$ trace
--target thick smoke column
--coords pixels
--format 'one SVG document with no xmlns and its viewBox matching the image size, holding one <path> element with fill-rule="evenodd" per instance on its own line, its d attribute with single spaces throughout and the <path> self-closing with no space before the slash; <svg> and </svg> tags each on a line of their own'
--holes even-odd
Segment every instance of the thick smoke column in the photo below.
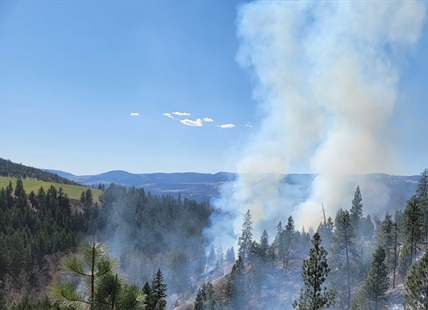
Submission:
<svg viewBox="0 0 428 310">
<path fill-rule="evenodd" d="M 238 215 L 233 225 L 235 234 L 239 234 L 243 215 L 249 208 L 253 215 L 255 229 L 273 220 L 284 219 L 292 213 L 298 224 L 317 225 L 321 219 L 313 215 L 320 214 L 321 202 L 330 209 L 332 217 L 339 206 L 347 208 L 352 197 L 347 197 L 346 204 L 341 205 L 344 191 L 349 191 L 348 185 L 340 175 L 359 174 L 389 171 L 394 167 L 392 138 L 387 126 L 397 97 L 400 57 L 407 48 L 416 43 L 421 33 L 425 16 L 425 7 L 422 1 L 400 1 L 257 1 L 241 5 L 238 10 L 238 34 L 241 44 L 238 56 L 239 63 L 253 71 L 255 84 L 254 97 L 259 103 L 266 115 L 260 130 L 247 148 L 238 168 L 239 178 L 225 190 L 224 197 L 216 202 L 218 207 Z M 312 172 L 316 174 L 308 199 L 302 203 L 289 198 L 299 194 L 288 192 L 280 182 L 283 174 L 298 169 L 303 165 L 310 165 Z M 214 226 L 212 233 L 219 227 Z"/>
</svg>

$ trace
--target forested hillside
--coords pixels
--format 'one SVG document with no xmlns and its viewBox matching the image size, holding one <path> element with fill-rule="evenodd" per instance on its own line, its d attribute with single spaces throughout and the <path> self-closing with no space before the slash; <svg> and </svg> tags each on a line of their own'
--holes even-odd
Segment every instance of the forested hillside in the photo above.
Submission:
<svg viewBox="0 0 428 310">
<path fill-rule="evenodd" d="M 363 208 L 363 194 L 358 186 L 349 203 L 349 208 L 339 210 L 334 219 L 327 218 L 315 229 L 308 233 L 296 231 L 292 215 L 288 219 L 285 226 L 279 221 L 276 235 L 271 242 L 265 230 L 259 241 L 253 239 L 252 216 L 249 211 L 244 215 L 241 235 L 238 241 L 239 258 L 235 263 L 229 276 L 223 280 L 201 286 L 195 299 L 177 309 L 294 309 L 362 309 L 366 310 L 395 309 L 428 309 L 428 297 L 424 292 L 428 291 L 426 279 L 428 274 L 428 170 L 424 170 L 418 183 L 417 190 L 400 211 L 391 214 L 387 212 L 381 217 L 376 216 L 372 218 Z"/>
<path fill-rule="evenodd" d="M 32 179 L 36 179 L 42 181 L 59 183 L 63 184 L 80 185 L 80 184 L 76 182 L 60 176 L 56 174 L 45 171 L 35 168 L 19 164 L 14 163 L 9 160 L 6 160 L 0 157 L 0 176 L 21 178 L 24 179 L 28 178 Z"/>
<path fill-rule="evenodd" d="M 25 295 L 35 298 L 46 294 L 46 287 L 50 281 L 51 274 L 58 262 L 58 255 L 63 252 L 76 246 L 82 235 L 86 233 L 86 230 L 76 228 L 77 219 L 76 214 L 72 214 L 68 197 L 63 192 L 61 187 L 57 188 L 53 186 L 47 189 L 40 188 L 37 193 L 32 192 L 27 194 L 24 189 L 22 180 L 18 179 L 15 185 L 10 184 L 6 187 L 2 187 L 0 191 L 0 249 L 0 280 L 1 294 L 0 299 L 5 304 L 10 304 L 14 301 L 18 301 Z"/>
<path fill-rule="evenodd" d="M 157 270 L 163 270 L 169 293 L 191 293 L 192 287 L 191 278 L 200 276 L 203 272 L 195 259 L 199 256 L 205 265 L 204 239 L 202 231 L 208 224 L 212 210 L 207 203 L 200 204 L 191 200 L 164 196 L 160 197 L 145 193 L 144 189 L 127 188 L 113 184 L 105 189 L 101 197 L 102 205 L 94 204 L 93 200 L 88 200 L 90 189 L 82 193 L 80 210 L 72 211 L 68 198 L 61 187 L 40 188 L 37 193 L 25 193 L 22 180 L 18 179 L 15 185 L 11 184 L 0 189 L 0 267 L 0 302 L 5 307 L 18 303 L 17 309 L 28 309 L 29 305 L 39 301 L 38 307 L 45 310 L 51 303 L 42 299 L 49 295 L 47 289 L 60 265 L 60 259 L 66 253 L 74 252 L 77 245 L 86 240 L 96 240 L 102 242 L 110 247 L 109 254 L 120 263 L 120 272 L 141 289 L 146 282 L 151 282 Z"/>
</svg>

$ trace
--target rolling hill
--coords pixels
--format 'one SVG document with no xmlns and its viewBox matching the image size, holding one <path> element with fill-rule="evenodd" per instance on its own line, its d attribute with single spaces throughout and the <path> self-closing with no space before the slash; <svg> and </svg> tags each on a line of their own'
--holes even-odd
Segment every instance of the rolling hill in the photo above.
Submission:
<svg viewBox="0 0 428 310">
<path fill-rule="evenodd" d="M 64 177 L 58 174 L 40 169 L 19 164 L 0 158 L 0 188 L 5 187 L 11 182 L 14 188 L 17 178 L 21 178 L 23 181 L 24 188 L 27 194 L 32 191 L 37 194 L 38 190 L 42 187 L 46 190 L 51 186 L 54 186 L 58 190 L 60 186 L 70 199 L 79 200 L 82 192 L 87 190 L 88 187 L 75 181 L 70 178 Z M 103 191 L 96 189 L 92 189 L 94 199 L 96 202 Z"/>
<path fill-rule="evenodd" d="M 56 170 L 47 170 L 61 176 L 87 186 L 96 186 L 101 183 L 107 185 L 113 183 L 130 187 L 143 188 L 153 194 L 160 195 L 168 194 L 176 196 L 180 193 L 182 197 L 203 201 L 210 201 L 220 197 L 223 185 L 236 179 L 237 175 L 233 173 L 221 172 L 215 174 L 193 173 L 165 173 L 137 174 L 116 170 L 96 175 L 89 175 L 77 176 L 70 173 Z M 391 212 L 403 208 L 406 202 L 414 193 L 420 176 L 416 175 L 410 176 L 402 176 L 377 173 L 375 174 L 359 175 L 338 177 L 347 179 L 351 199 L 357 184 L 361 187 L 365 206 L 376 208 L 381 212 L 387 210 Z M 309 196 L 312 182 L 316 176 L 311 174 L 286 174 L 282 179 L 284 190 L 296 203 L 302 202 Z M 381 190 L 382 195 L 378 195 Z"/>
<path fill-rule="evenodd" d="M 81 195 L 83 191 L 87 191 L 88 187 L 81 185 L 74 185 L 43 181 L 32 179 L 22 179 L 25 190 L 27 194 L 32 191 L 37 194 L 38 190 L 42 187 L 46 190 L 51 186 L 53 186 L 58 190 L 60 186 L 70 199 L 75 200 L 79 200 Z M 0 176 L 0 188 L 8 186 L 9 182 L 12 182 L 13 187 L 15 187 L 16 181 L 19 178 L 13 177 L 6 177 Z M 98 197 L 102 194 L 102 190 L 96 189 L 91 188 L 95 202 L 99 201 Z"/>
</svg>

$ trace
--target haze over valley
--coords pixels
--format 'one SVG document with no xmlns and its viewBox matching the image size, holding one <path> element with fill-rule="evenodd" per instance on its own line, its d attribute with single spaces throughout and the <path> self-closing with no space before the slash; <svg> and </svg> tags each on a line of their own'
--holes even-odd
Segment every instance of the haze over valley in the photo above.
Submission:
<svg viewBox="0 0 428 310">
<path fill-rule="evenodd" d="M 320 309 L 428 309 L 427 285 L 428 263 L 428 121 L 427 2 L 419 0 L 377 1 L 166 1 L 0 1 L 0 310 L 95 309 L 197 310 Z"/>
</svg>

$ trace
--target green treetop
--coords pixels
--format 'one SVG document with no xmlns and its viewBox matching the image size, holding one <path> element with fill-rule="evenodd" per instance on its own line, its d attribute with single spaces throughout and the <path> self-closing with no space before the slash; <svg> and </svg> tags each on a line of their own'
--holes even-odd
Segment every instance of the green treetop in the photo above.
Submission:
<svg viewBox="0 0 428 310">
<path fill-rule="evenodd" d="M 302 274 L 304 285 L 304 289 L 301 290 L 299 300 L 293 303 L 293 308 L 300 310 L 315 310 L 326 309 L 333 305 L 335 298 L 335 292 L 331 288 L 327 288 L 324 284 L 330 271 L 327 261 L 327 251 L 321 245 L 321 239 L 318 233 L 315 233 L 312 239 L 313 248 L 310 249 L 309 258 L 303 261 Z"/>
</svg>

